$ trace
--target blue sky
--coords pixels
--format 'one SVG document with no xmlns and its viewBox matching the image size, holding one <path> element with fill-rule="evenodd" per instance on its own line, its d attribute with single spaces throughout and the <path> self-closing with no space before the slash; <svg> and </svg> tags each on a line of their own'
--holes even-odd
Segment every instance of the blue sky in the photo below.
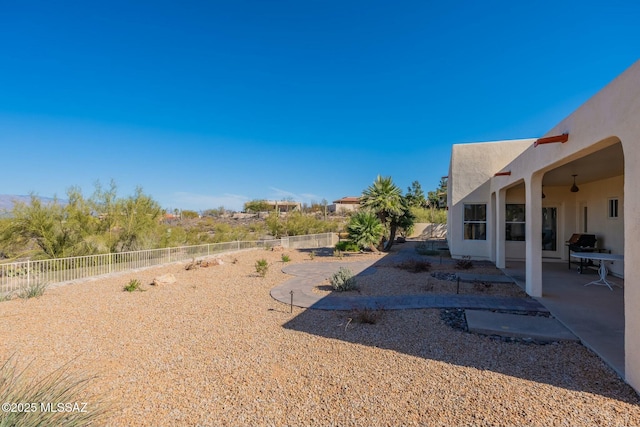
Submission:
<svg viewBox="0 0 640 427">
<path fill-rule="evenodd" d="M 453 143 L 539 137 L 636 61 L 640 37 L 640 3 L 636 1 L 387 1 L 278 0 L 179 1 L 0 1 L 0 194 L 64 195 L 70 186 L 79 186 L 88 197 L 99 180 L 104 186 L 114 179 L 120 196 L 131 195 L 137 185 L 169 209 L 241 208 L 245 200 L 292 198 L 308 202 L 360 194 L 378 175 L 391 176 L 403 190 L 417 179 L 425 190 L 433 190 L 447 173 L 451 147 Z"/>
</svg>

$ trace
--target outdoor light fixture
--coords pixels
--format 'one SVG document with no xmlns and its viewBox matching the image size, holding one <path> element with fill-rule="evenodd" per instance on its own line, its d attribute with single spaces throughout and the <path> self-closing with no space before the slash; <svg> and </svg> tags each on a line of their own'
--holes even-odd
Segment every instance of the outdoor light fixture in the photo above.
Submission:
<svg viewBox="0 0 640 427">
<path fill-rule="evenodd" d="M 570 191 L 574 193 L 579 191 L 579 189 L 577 185 L 576 184 L 575 179 L 577 175 L 575 174 L 573 174 L 573 184 L 571 188 L 570 187 Z"/>
</svg>

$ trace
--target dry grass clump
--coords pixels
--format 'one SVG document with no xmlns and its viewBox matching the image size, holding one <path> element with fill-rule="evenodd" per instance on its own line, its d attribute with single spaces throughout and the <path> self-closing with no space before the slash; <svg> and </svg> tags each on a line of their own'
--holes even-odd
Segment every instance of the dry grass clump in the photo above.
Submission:
<svg viewBox="0 0 640 427">
<path fill-rule="evenodd" d="M 87 385 L 94 378 L 90 377 L 81 377 L 71 374 L 64 366 L 39 380 L 30 377 L 27 368 L 21 370 L 17 369 L 15 357 L 10 357 L 0 368 L 0 402 L 2 406 L 0 413 L 0 427 L 19 426 L 23 427 L 38 426 L 68 426 L 66 427 L 97 425 L 105 420 L 109 412 L 104 402 L 94 403 L 87 402 L 86 393 Z"/>
</svg>

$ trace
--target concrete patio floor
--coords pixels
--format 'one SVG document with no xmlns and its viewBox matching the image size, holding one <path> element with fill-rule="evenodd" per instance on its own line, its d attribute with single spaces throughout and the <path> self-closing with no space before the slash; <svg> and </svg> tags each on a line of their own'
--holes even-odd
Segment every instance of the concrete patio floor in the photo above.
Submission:
<svg viewBox="0 0 640 427">
<path fill-rule="evenodd" d="M 614 286 L 612 291 L 607 286 L 584 285 L 599 278 L 597 271 L 586 269 L 581 275 L 573 265 L 570 271 L 566 262 L 543 262 L 543 296 L 537 299 L 550 311 L 552 315 L 580 339 L 582 343 L 597 354 L 624 379 L 625 366 L 624 349 L 624 288 Z M 513 278 L 524 290 L 525 286 L 525 262 L 508 261 L 503 272 Z M 625 280 L 609 275 L 606 279 L 613 284 L 623 285 Z"/>
</svg>

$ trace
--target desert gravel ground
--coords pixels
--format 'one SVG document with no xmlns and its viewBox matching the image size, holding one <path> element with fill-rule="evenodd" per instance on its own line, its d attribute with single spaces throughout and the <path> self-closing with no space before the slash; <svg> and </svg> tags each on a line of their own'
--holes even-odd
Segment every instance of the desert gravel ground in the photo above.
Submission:
<svg viewBox="0 0 640 427">
<path fill-rule="evenodd" d="M 636 393 L 596 356 L 578 343 L 529 344 L 506 342 L 453 329 L 441 320 L 440 310 L 385 311 L 375 324 L 358 323 L 356 313 L 293 309 L 270 298 L 270 289 L 290 278 L 282 272 L 281 252 L 254 250 L 221 256 L 223 265 L 186 271 L 183 263 L 52 288 L 39 298 L 0 302 L 0 361 L 13 355 L 35 378 L 66 364 L 71 372 L 96 376 L 80 400 L 89 402 L 89 411 L 98 399 L 108 400 L 111 410 L 107 426 L 244 426 L 299 425 L 382 426 L 411 425 L 448 426 L 468 425 L 605 426 L 640 425 L 640 401 Z M 308 252 L 286 250 L 292 262 L 334 262 L 333 258 L 316 257 L 310 261 Z M 176 284 L 155 287 L 146 285 L 165 272 L 175 274 Z M 267 258 L 271 266 L 265 278 L 256 275 L 254 265 L 258 258 Z M 121 289 L 131 279 L 141 280 L 146 291 L 127 293 Z M 379 268 L 379 274 L 394 274 L 395 269 Z M 402 273 L 406 280 L 417 281 L 410 273 Z"/>
</svg>

